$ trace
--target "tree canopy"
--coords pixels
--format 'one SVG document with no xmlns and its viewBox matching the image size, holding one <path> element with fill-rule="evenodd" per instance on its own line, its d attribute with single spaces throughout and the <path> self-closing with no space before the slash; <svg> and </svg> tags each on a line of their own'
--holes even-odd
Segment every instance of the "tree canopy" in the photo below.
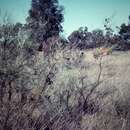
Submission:
<svg viewBox="0 0 130 130">
<path fill-rule="evenodd" d="M 41 43 L 49 38 L 53 36 L 58 36 L 60 32 L 64 31 L 63 30 L 62 23 L 64 21 L 63 14 L 63 7 L 59 5 L 58 0 L 32 0 L 31 7 L 31 9 L 29 11 L 29 16 L 27 18 L 27 27 L 30 29 L 31 33 L 31 37 L 34 39 L 36 39 L 36 42 Z"/>
</svg>

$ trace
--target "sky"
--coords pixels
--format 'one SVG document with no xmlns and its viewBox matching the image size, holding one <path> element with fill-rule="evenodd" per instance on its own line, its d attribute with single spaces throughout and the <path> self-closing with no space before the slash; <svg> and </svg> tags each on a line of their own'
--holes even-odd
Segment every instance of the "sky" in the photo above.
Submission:
<svg viewBox="0 0 130 130">
<path fill-rule="evenodd" d="M 63 5 L 65 9 L 64 12 L 64 16 L 65 20 L 63 24 L 64 29 L 64 33 L 65 35 L 69 35 L 72 31 L 76 30 L 80 27 L 83 26 L 87 26 L 89 30 L 90 31 L 94 29 L 103 28 L 104 19 L 110 17 L 111 17 L 112 21 L 111 22 L 113 27 L 118 26 L 122 23 L 126 22 L 127 24 L 128 20 L 128 17 L 130 13 L 130 0 L 59 0 L 60 5 Z M 12 21 L 16 21 L 24 23 L 31 5 L 31 0 L 0 0 L 0 8 L 2 13 L 7 11 Z"/>
</svg>

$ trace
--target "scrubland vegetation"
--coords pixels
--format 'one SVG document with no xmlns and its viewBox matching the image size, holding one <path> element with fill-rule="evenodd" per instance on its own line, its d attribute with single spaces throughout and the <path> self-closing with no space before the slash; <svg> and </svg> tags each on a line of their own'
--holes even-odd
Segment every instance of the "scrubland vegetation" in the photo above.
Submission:
<svg viewBox="0 0 130 130">
<path fill-rule="evenodd" d="M 121 24 L 118 34 L 114 34 L 110 24 L 110 18 L 105 19 L 105 31 L 99 29 L 91 32 L 88 31 L 87 27 L 83 27 L 76 31 L 75 31 L 66 39 L 60 36 L 60 32 L 63 30 L 61 24 L 63 21 L 63 7 L 59 6 L 57 0 L 32 0 L 32 8 L 30 9 L 26 24 L 17 23 L 15 24 L 10 24 L 7 20 L 6 24 L 1 24 L 0 27 L 0 130 L 130 130 L 130 101 L 129 103 L 130 95 L 130 84 L 129 80 L 130 64 L 129 58 L 130 54 L 129 50 L 130 48 L 130 25 Z"/>
</svg>

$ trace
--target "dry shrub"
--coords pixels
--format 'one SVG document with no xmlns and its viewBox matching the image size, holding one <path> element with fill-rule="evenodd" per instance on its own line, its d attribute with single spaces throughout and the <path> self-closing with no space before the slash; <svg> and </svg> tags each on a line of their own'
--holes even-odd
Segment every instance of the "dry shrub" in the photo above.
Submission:
<svg viewBox="0 0 130 130">
<path fill-rule="evenodd" d="M 17 34 L 15 40 L 10 41 L 10 32 L 5 39 L 0 41 L 0 61 L 1 59 L 0 66 L 0 129 L 3 130 L 70 130 L 129 130 L 129 105 L 128 99 L 121 100 L 120 93 L 117 88 L 106 83 L 105 84 L 102 76 L 103 66 L 102 59 L 104 58 L 99 57 L 96 62 L 97 68 L 96 74 L 90 75 L 93 77 L 90 77 L 89 72 L 89 67 L 86 67 L 88 63 L 84 61 L 83 53 L 76 50 L 67 50 L 66 48 L 61 51 L 59 47 L 53 56 L 45 57 L 42 52 L 38 53 L 35 49 L 30 52 L 30 49 L 34 47 L 32 47 L 28 40 L 24 40 L 24 44 L 18 44 L 18 39 Z M 65 64 L 65 58 L 69 58 L 69 64 Z"/>
</svg>

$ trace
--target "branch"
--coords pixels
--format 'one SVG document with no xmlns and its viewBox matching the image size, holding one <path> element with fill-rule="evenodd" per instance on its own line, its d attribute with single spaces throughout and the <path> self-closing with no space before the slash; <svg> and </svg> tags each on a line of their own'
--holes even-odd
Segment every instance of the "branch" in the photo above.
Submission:
<svg viewBox="0 0 130 130">
<path fill-rule="evenodd" d="M 101 82 L 100 81 L 102 70 L 102 57 L 103 59 L 102 55 L 99 60 L 99 73 L 97 79 L 98 80 L 94 83 L 92 88 L 86 97 L 84 103 L 83 107 L 86 107 L 87 103 L 87 102 L 89 98 L 97 87 L 99 86 Z"/>
</svg>

